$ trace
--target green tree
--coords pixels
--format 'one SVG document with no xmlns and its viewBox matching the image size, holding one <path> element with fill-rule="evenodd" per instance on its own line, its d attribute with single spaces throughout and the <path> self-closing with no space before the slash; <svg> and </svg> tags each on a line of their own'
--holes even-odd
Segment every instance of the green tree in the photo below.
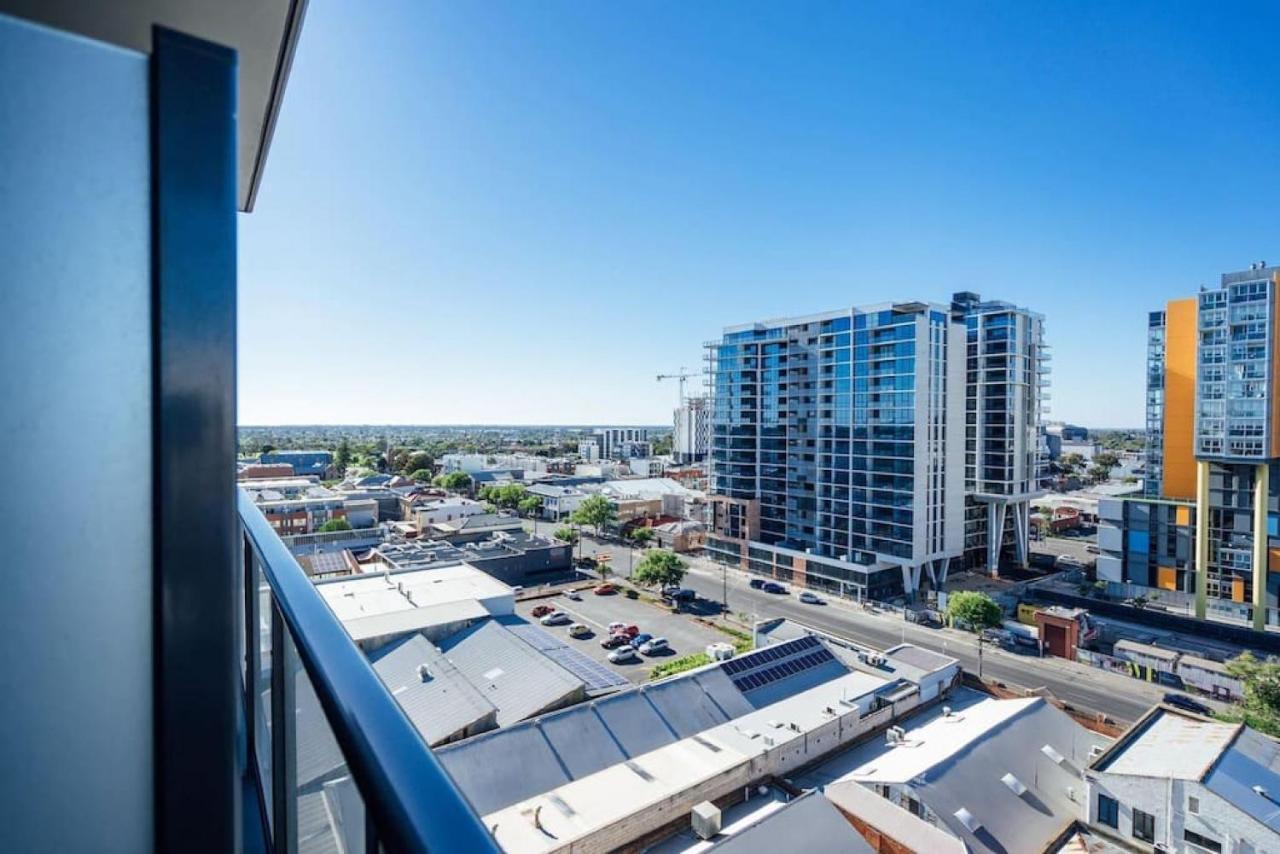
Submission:
<svg viewBox="0 0 1280 854">
<path fill-rule="evenodd" d="M 579 538 L 577 530 L 569 526 L 563 526 L 555 530 L 553 536 L 557 539 L 571 545 L 577 542 Z"/>
<path fill-rule="evenodd" d="M 1057 462 L 1057 466 L 1062 473 L 1068 475 L 1072 475 L 1078 473 L 1085 461 L 1082 455 L 1075 452 L 1062 455 Z"/>
<path fill-rule="evenodd" d="M 1244 696 L 1242 703 L 1244 723 L 1273 737 L 1280 737 L 1280 662 L 1273 658 L 1259 659 L 1250 652 L 1246 651 L 1239 656 L 1227 662 L 1227 672 L 1242 681 Z"/>
<path fill-rule="evenodd" d="M 520 513 L 528 517 L 532 517 L 538 513 L 542 506 L 542 497 L 535 495 L 527 495 L 518 502 L 518 509 Z"/>
<path fill-rule="evenodd" d="M 425 468 L 421 468 L 412 472 L 409 476 L 414 482 L 421 483 L 430 483 L 432 480 L 432 476 L 431 471 Z"/>
<path fill-rule="evenodd" d="M 644 585 L 657 586 L 680 585 L 687 571 L 686 564 L 673 552 L 661 549 L 648 552 L 636 566 L 632 576 L 635 581 Z"/>
<path fill-rule="evenodd" d="M 946 613 L 949 623 L 962 622 L 975 632 L 985 628 L 999 626 L 1003 618 L 1003 612 L 999 605 L 988 594 L 978 591 L 960 591 L 948 595 Z"/>
<path fill-rule="evenodd" d="M 1103 451 L 1094 456 L 1092 462 L 1096 466 L 1106 467 L 1108 470 L 1113 469 L 1121 463 L 1116 453 L 1109 451 Z"/>
<path fill-rule="evenodd" d="M 343 437 L 338 446 L 334 457 L 334 461 L 333 465 L 339 476 L 344 476 L 352 461 L 352 453 L 350 445 L 346 437 Z"/>
<path fill-rule="evenodd" d="M 334 518 L 325 522 L 317 529 L 320 533 L 352 530 L 352 525 L 344 518 Z"/>
<path fill-rule="evenodd" d="M 401 451 L 396 456 L 402 461 L 398 470 L 405 473 L 414 472 L 421 469 L 432 470 L 434 466 L 434 459 L 431 454 L 424 451 L 413 451 L 409 452 Z"/>
<path fill-rule="evenodd" d="M 1096 482 L 1102 482 L 1107 480 L 1110 475 L 1111 469 L 1105 466 L 1094 464 L 1088 469 L 1088 474 L 1091 479 Z"/>
<path fill-rule="evenodd" d="M 640 526 L 631 530 L 628 537 L 638 546 L 643 546 L 651 541 L 654 536 L 653 530 L 646 526 Z"/>
<path fill-rule="evenodd" d="M 438 486 L 451 491 L 462 491 L 467 489 L 472 483 L 472 478 L 467 473 L 460 471 L 456 471 L 438 476 L 432 482 Z"/>
<path fill-rule="evenodd" d="M 588 525 L 594 527 L 598 538 L 603 527 L 616 518 L 617 512 L 615 506 L 605 496 L 595 495 L 583 500 L 571 516 L 571 521 L 579 525 Z"/>
</svg>

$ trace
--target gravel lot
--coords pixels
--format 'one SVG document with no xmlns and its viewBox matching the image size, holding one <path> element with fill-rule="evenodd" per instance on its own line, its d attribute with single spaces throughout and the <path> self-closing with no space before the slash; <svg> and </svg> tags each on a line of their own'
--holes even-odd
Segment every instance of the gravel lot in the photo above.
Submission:
<svg viewBox="0 0 1280 854">
<path fill-rule="evenodd" d="M 727 636 L 702 625 L 686 615 L 673 613 L 661 607 L 639 600 L 632 600 L 623 595 L 597 596 L 585 589 L 579 602 L 560 596 L 517 602 L 516 612 L 531 622 L 538 622 L 530 615 L 533 608 L 541 604 L 549 604 L 570 614 L 576 622 L 584 623 L 593 629 L 593 635 L 580 639 L 566 639 L 570 645 L 623 674 L 628 679 L 637 683 L 646 682 L 652 665 L 704 650 L 709 643 L 733 640 Z M 637 625 L 641 631 L 667 638 L 671 652 L 650 657 L 641 656 L 639 661 L 627 664 L 607 663 L 607 651 L 600 646 L 608 624 L 615 621 Z M 547 632 L 567 638 L 568 624 L 544 628 Z"/>
</svg>

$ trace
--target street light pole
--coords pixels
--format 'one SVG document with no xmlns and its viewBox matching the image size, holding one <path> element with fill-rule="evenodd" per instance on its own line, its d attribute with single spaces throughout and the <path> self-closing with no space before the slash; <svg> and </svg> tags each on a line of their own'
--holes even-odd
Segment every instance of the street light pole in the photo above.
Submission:
<svg viewBox="0 0 1280 854">
<path fill-rule="evenodd" d="M 984 638 L 980 633 L 978 639 L 978 675 L 980 682 L 983 677 L 983 656 Z"/>
<path fill-rule="evenodd" d="M 727 620 L 728 609 L 727 594 L 727 564 L 722 564 L 722 618 Z"/>
</svg>

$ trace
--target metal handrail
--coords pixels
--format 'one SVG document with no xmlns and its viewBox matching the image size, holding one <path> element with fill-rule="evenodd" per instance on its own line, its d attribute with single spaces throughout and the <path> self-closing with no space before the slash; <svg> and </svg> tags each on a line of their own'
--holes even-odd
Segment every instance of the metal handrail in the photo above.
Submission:
<svg viewBox="0 0 1280 854">
<path fill-rule="evenodd" d="M 441 765 L 295 559 L 251 499 L 241 490 L 238 497 L 239 514 L 246 540 L 260 561 L 263 575 L 362 798 L 374 821 L 379 841 L 387 850 L 399 852 L 456 851 L 499 851 L 497 845 L 457 785 Z"/>
</svg>

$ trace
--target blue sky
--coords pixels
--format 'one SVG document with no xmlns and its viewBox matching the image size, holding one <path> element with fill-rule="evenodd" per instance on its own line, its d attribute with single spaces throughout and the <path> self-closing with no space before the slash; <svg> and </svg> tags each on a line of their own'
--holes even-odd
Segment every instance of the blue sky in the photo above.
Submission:
<svg viewBox="0 0 1280 854">
<path fill-rule="evenodd" d="M 1076 3 L 416 2 L 311 0 L 255 212 L 240 219 L 240 423 L 667 423 L 677 390 L 654 374 L 701 366 L 701 346 L 725 325 L 892 299 L 946 300 L 958 289 L 1018 302 L 1044 313 L 1054 353 L 1051 417 L 1098 427 L 1142 425 L 1146 311 L 1258 259 L 1280 260 L 1280 235 L 1272 209 L 1280 172 L 1280 108 L 1274 68 L 1280 9 L 1275 3 Z"/>
</svg>

